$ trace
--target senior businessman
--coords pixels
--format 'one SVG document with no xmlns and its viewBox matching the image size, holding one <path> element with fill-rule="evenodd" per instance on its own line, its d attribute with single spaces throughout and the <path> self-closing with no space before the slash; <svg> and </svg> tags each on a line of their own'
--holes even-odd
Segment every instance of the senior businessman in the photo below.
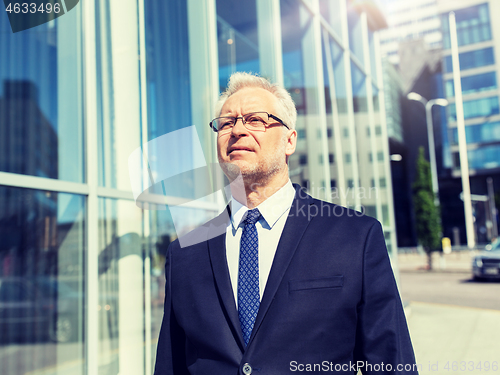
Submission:
<svg viewBox="0 0 500 375">
<path fill-rule="evenodd" d="M 176 240 L 169 246 L 166 257 L 166 293 L 164 314 L 157 350 L 155 375 L 204 374 L 210 375 L 315 373 L 356 373 L 359 368 L 365 374 L 417 374 L 415 360 L 402 305 L 391 268 L 381 226 L 378 221 L 343 207 L 315 199 L 289 180 L 287 161 L 297 145 L 296 110 L 292 99 L 285 89 L 260 77 L 245 73 L 234 73 L 216 107 L 215 118 L 210 124 L 216 135 L 219 164 L 230 181 L 240 180 L 231 184 L 232 198 L 224 213 L 196 230 L 206 236 L 206 240 L 184 247 Z"/>
</svg>

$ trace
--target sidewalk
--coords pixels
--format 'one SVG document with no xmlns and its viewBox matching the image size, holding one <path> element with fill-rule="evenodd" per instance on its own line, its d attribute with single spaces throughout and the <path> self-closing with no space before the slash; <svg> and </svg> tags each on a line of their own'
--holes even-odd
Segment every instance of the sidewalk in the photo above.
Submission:
<svg viewBox="0 0 500 375">
<path fill-rule="evenodd" d="M 500 311 L 457 306 L 415 302 L 411 302 L 408 308 L 408 324 L 413 344 L 417 362 L 422 367 L 419 367 L 419 374 L 430 374 L 434 375 L 449 374 L 471 375 L 500 374 Z M 494 371 L 492 366 L 495 361 L 498 368 Z"/>
<path fill-rule="evenodd" d="M 480 252 L 476 250 L 471 251 L 467 250 L 462 250 L 460 251 L 454 251 L 450 254 L 446 254 L 439 252 L 432 252 L 433 270 L 437 272 L 462 272 L 471 273 L 472 271 L 471 265 L 473 257 Z M 426 270 L 428 260 L 425 253 L 419 253 L 414 252 L 410 253 L 398 253 L 398 264 L 399 270 L 403 272 L 414 271 L 419 271 Z"/>
<path fill-rule="evenodd" d="M 410 332 L 419 369 L 419 374 L 426 374 L 439 375 L 443 374 L 456 375 L 500 375 L 500 310 L 493 310 L 434 303 L 427 303 L 411 301 L 405 308 Z M 472 259 L 479 251 L 460 250 L 447 254 L 433 252 L 433 272 L 437 273 L 450 272 L 471 274 L 471 267 Z M 398 268 L 401 273 L 427 273 L 427 258 L 426 253 L 408 252 L 398 254 Z M 493 364 L 496 360 L 496 366 L 493 370 Z M 497 295 L 491 298 L 499 298 Z"/>
</svg>

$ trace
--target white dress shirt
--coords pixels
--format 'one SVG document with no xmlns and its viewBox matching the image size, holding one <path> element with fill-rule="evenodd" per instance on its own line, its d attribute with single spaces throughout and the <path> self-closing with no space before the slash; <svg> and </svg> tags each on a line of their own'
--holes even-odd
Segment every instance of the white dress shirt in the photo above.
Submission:
<svg viewBox="0 0 500 375">
<path fill-rule="evenodd" d="M 256 207 L 258 208 L 262 216 L 256 224 L 258 236 L 259 289 L 260 299 L 262 298 L 279 241 L 295 195 L 295 190 L 290 180 L 283 187 Z M 231 201 L 231 219 L 226 230 L 226 256 L 235 300 L 237 306 L 237 295 L 239 260 L 240 242 L 242 233 L 244 226 L 243 219 L 246 213 L 249 209 L 245 206 L 233 198 Z"/>
</svg>

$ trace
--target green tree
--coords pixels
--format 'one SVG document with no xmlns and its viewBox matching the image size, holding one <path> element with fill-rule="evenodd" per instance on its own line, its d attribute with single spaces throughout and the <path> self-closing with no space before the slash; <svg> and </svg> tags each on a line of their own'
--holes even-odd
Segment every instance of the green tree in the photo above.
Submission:
<svg viewBox="0 0 500 375">
<path fill-rule="evenodd" d="M 428 258 L 428 269 L 432 270 L 432 261 L 431 252 L 440 249 L 441 243 L 441 225 L 439 208 L 435 203 L 435 197 L 432 188 L 432 182 L 429 162 L 425 159 L 424 152 L 424 148 L 420 146 L 416 169 L 416 177 L 413 186 L 413 200 L 416 218 L 417 239 L 422 246 Z"/>
</svg>

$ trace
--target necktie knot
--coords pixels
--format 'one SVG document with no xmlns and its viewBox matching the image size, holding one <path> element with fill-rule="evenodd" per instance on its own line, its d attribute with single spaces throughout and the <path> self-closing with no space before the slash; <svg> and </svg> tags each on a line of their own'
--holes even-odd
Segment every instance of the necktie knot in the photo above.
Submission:
<svg viewBox="0 0 500 375">
<path fill-rule="evenodd" d="M 250 224 L 254 224 L 258 221 L 261 216 L 261 214 L 257 208 L 247 211 L 247 215 L 244 221 L 245 225 Z"/>
</svg>

